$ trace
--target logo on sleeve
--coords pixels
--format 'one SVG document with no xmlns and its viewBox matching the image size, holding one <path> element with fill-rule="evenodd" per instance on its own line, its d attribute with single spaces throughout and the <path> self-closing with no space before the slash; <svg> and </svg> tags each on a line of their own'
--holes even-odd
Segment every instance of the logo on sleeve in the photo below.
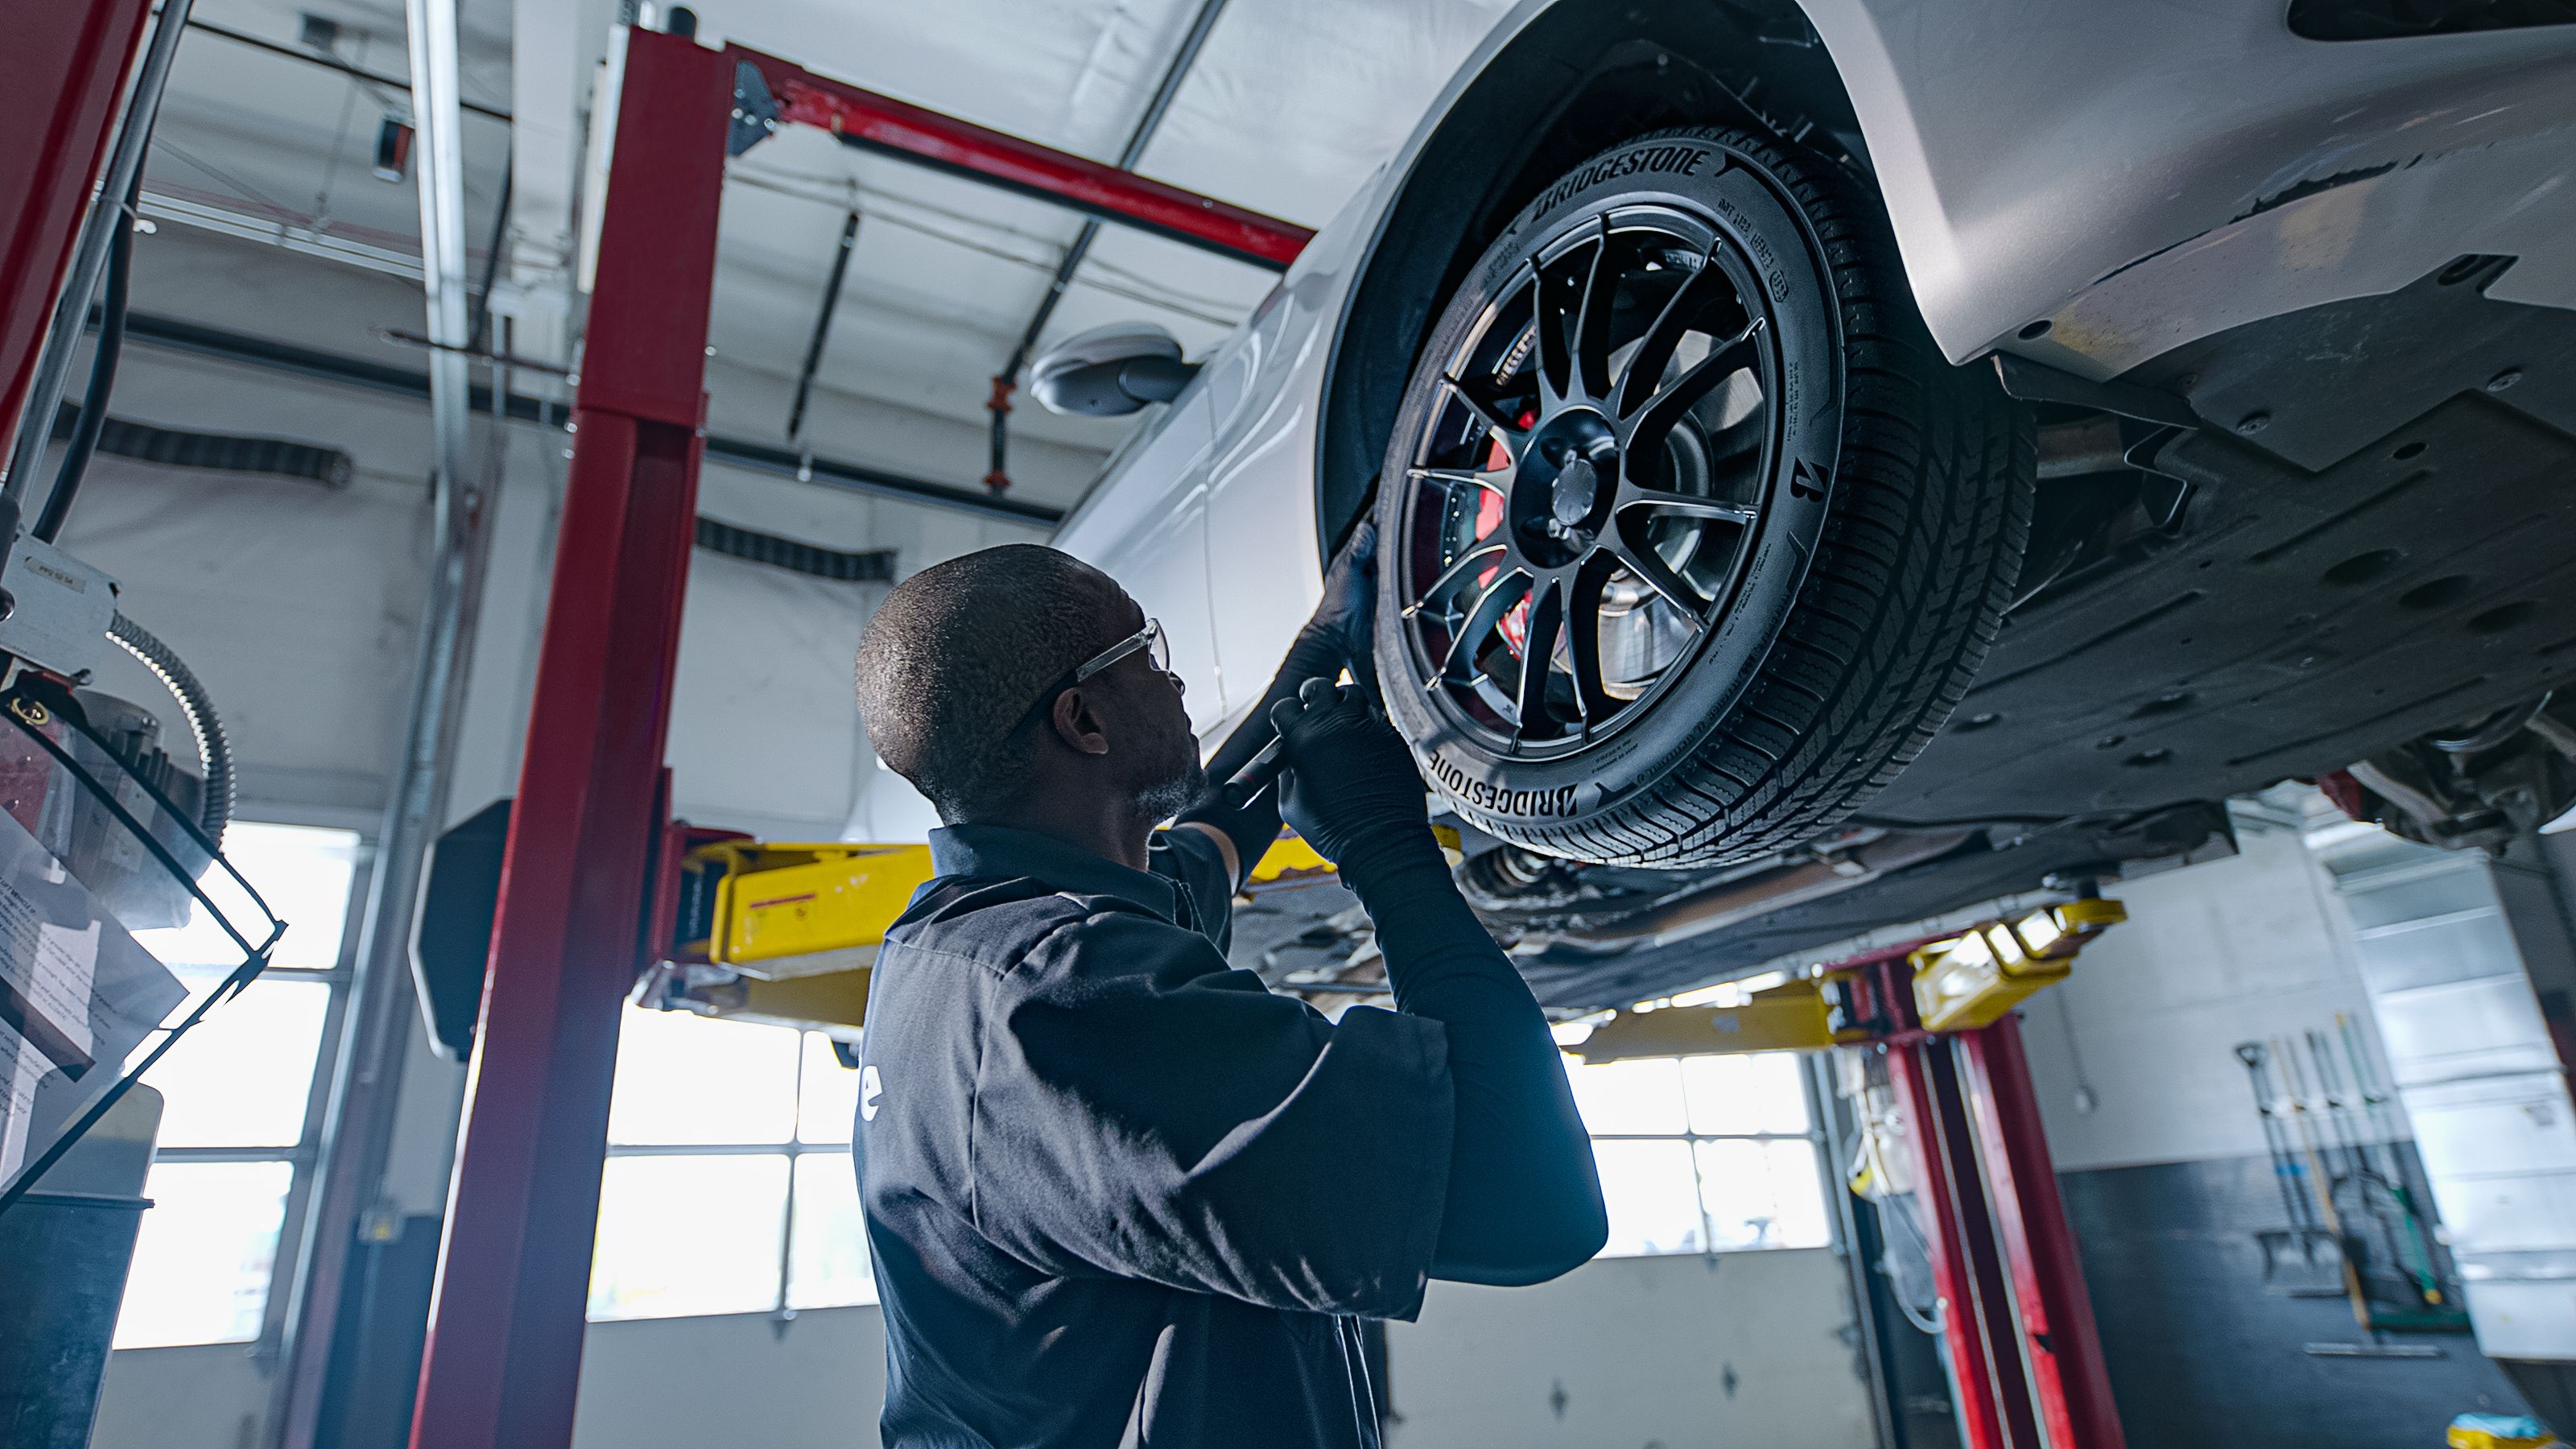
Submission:
<svg viewBox="0 0 2576 1449">
<path fill-rule="evenodd" d="M 872 1121 L 877 1114 L 882 1096 L 882 1085 L 878 1069 L 873 1063 L 863 1066 L 861 1078 L 860 1113 L 862 1121 Z"/>
</svg>

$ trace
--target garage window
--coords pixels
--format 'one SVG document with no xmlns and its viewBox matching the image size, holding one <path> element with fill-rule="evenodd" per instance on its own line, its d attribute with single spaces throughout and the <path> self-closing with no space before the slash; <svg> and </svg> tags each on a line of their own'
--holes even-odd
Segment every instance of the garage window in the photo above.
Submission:
<svg viewBox="0 0 2576 1449">
<path fill-rule="evenodd" d="M 875 1301 L 850 1154 L 857 1082 L 822 1034 L 629 1007 L 622 1024 L 589 1304 L 593 1321 L 757 1312 L 781 1313 Z"/>
<path fill-rule="evenodd" d="M 236 821 L 226 834 L 225 855 L 288 926 L 266 973 L 238 997 L 217 1007 L 144 1078 L 166 1096 L 158 1150 L 144 1190 L 154 1207 L 144 1215 L 113 1342 L 118 1349 L 257 1341 L 272 1335 L 284 1309 L 269 1293 L 282 1243 L 292 1243 L 305 1208 L 320 1130 L 320 1064 L 331 1059 L 356 934 L 350 922 L 362 837 L 348 830 Z M 240 949 L 216 925 L 199 919 L 187 927 L 135 932 L 136 939 L 173 970 L 196 998 L 240 965 Z"/>
<path fill-rule="evenodd" d="M 1610 1236 L 1603 1257 L 1827 1246 L 1830 1241 L 1821 1152 L 1801 1057 L 1786 1052 L 1748 1055 L 1642 1059 L 1590 1065 L 1568 1059 L 1569 1078 L 1592 1140 L 1609 1212 Z"/>
</svg>

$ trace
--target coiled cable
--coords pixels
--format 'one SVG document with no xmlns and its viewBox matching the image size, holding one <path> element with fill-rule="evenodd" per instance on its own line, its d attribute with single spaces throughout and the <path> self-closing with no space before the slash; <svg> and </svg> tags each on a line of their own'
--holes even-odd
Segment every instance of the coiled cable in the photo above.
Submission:
<svg viewBox="0 0 2576 1449">
<path fill-rule="evenodd" d="M 158 678 L 178 702 L 195 743 L 203 773 L 204 791 L 199 813 L 202 832 L 219 847 L 234 808 L 235 785 L 228 741 L 203 685 L 171 649 L 151 633 L 120 612 L 115 614 L 107 632 L 110 638 Z"/>
</svg>

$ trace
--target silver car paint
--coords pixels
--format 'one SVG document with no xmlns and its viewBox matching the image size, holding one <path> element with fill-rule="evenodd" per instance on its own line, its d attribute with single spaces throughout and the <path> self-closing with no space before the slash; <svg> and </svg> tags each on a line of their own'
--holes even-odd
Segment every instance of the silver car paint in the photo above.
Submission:
<svg viewBox="0 0 2576 1449">
<path fill-rule="evenodd" d="M 2171 347 L 2250 321 L 2340 299 L 2392 291 L 2464 253 L 2520 254 L 2523 260 L 2488 292 L 2497 299 L 2576 308 L 2576 27 L 2547 27 L 2385 41 L 2311 43 L 2287 30 L 2282 0 L 2044 0 L 1975 4 L 1906 0 L 1804 0 L 1852 98 L 1917 299 L 1937 341 L 1955 362 L 2002 347 L 2094 377 L 2111 377 Z M 2044 318 L 2053 324 L 2046 340 L 2021 346 L 2018 331 Z"/>
<path fill-rule="evenodd" d="M 2109 377 L 2176 345 L 2269 315 L 2400 287 L 2464 252 L 2518 253 L 2523 259 L 2488 291 L 2496 299 L 2576 308 L 2576 26 L 2378 42 L 2310 43 L 2286 30 L 2280 0 L 2050 0 L 1979 4 L 1922 0 L 1801 0 L 1849 89 L 1917 298 L 1943 352 L 1960 363 L 2001 347 L 2089 376 Z M 1211 740 L 1252 704 L 1320 593 L 1314 473 L 1326 362 L 1358 274 L 1414 161 L 1461 90 L 1546 4 L 1585 0 L 1530 0 L 1501 22 L 1447 86 L 1407 145 L 1315 239 L 1252 318 L 1210 358 L 1204 378 L 1117 460 L 1055 542 L 1114 574 L 1175 633 L 1195 724 Z M 2052 325 L 2037 341 L 2016 335 L 2042 318 Z"/>
</svg>

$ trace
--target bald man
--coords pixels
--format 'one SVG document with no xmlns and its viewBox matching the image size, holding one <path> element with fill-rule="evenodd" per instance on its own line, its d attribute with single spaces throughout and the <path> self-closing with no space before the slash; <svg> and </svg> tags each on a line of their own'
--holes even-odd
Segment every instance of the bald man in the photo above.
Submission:
<svg viewBox="0 0 2576 1449">
<path fill-rule="evenodd" d="M 1542 1282 L 1592 1257 L 1607 1233 L 1591 1152 L 1546 1023 L 1525 985 L 1455 891 L 1409 750 L 1357 690 L 1328 683 L 1369 649 L 1366 528 L 1328 574 L 1325 601 L 1252 718 L 1204 770 L 1160 630 L 1111 579 L 1068 555 L 1032 545 L 984 550 L 921 572 L 894 589 L 867 627 L 856 665 L 858 704 L 879 755 L 931 799 L 945 824 L 930 837 L 934 869 L 877 957 L 865 1032 L 857 1145 L 866 1226 L 889 1339 L 883 1438 L 889 1446 L 1230 1446 L 1377 1446 L 1381 1436 L 1358 1321 L 1415 1316 L 1431 1276 L 1497 1285 Z M 1278 833 L 1282 813 L 1358 895 L 1375 923 L 1397 1011 L 1353 1007 L 1336 1022 L 1226 963 L 1232 895 Z M 1229 810 L 1211 790 L 1276 731 L 1288 762 L 1278 801 Z"/>
</svg>

